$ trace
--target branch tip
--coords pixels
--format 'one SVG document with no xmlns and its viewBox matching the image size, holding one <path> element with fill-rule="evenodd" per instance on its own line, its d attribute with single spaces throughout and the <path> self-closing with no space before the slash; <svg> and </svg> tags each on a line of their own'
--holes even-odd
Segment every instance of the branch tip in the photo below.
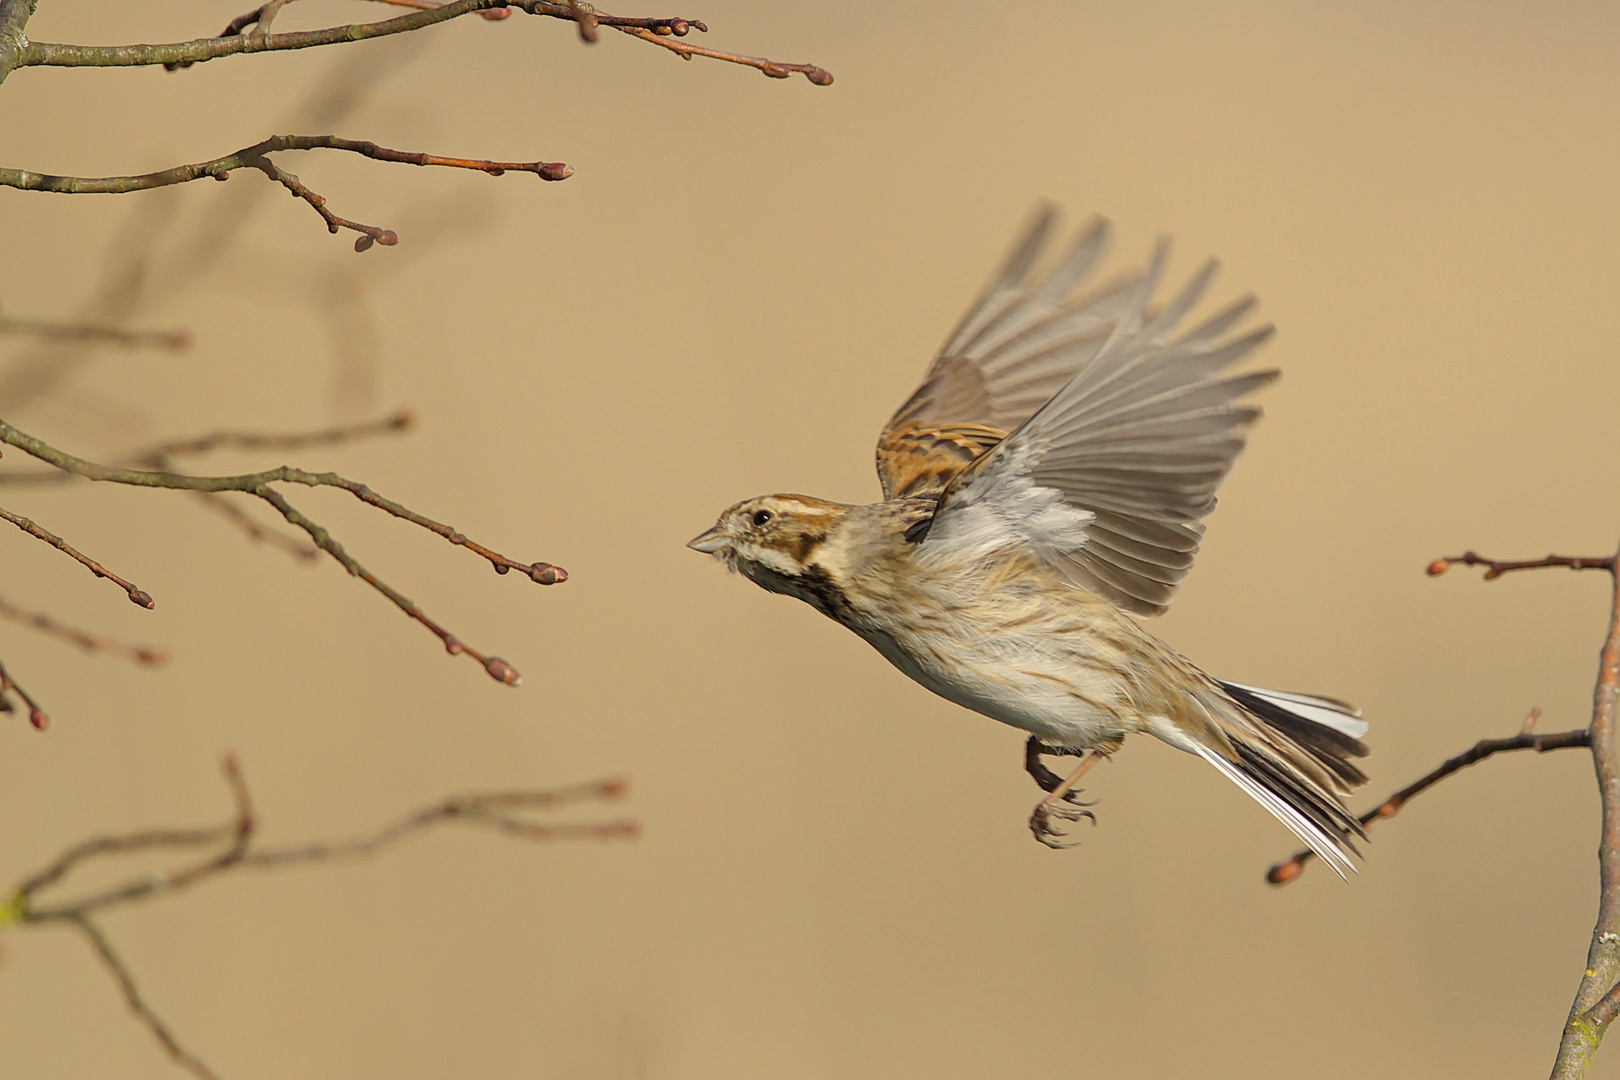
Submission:
<svg viewBox="0 0 1620 1080">
<path fill-rule="evenodd" d="M 522 678 L 519 672 L 504 660 L 498 657 L 489 657 L 484 664 L 486 672 L 498 682 L 515 687 L 521 685 Z"/>
</svg>

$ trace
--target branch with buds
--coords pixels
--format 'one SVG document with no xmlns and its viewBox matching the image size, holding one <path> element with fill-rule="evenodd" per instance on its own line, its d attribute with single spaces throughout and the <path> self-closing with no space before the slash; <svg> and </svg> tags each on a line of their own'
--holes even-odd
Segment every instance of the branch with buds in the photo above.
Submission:
<svg viewBox="0 0 1620 1080">
<path fill-rule="evenodd" d="M 309 31 L 276 34 L 270 29 L 276 14 L 291 0 L 272 0 L 232 20 L 218 36 L 164 45 L 84 46 L 30 41 L 23 31 L 39 0 L 0 0 L 0 83 L 16 68 L 34 66 L 103 67 L 162 65 L 171 71 L 228 55 L 311 48 L 412 32 L 468 14 L 503 20 L 514 11 L 575 23 L 584 42 L 598 41 L 598 27 L 607 26 L 662 47 L 687 60 L 699 56 L 755 68 L 771 78 L 787 78 L 799 72 L 815 85 L 830 85 L 832 75 L 814 64 L 788 63 L 701 47 L 681 40 L 693 30 L 708 32 L 702 20 L 616 16 L 602 12 L 582 0 L 456 0 L 443 4 L 420 0 L 382 0 L 418 10 L 395 18 Z M 186 183 L 206 177 L 223 181 L 236 169 L 255 168 L 315 209 L 333 235 L 345 229 L 357 232 L 356 251 L 399 243 L 395 231 L 341 217 L 328 208 L 326 199 L 270 158 L 275 153 L 320 149 L 343 150 L 380 161 L 468 169 L 499 176 L 510 171 L 530 172 L 549 182 L 566 179 L 575 171 L 564 162 L 510 162 L 446 157 L 388 149 L 369 142 L 324 135 L 280 135 L 215 159 L 145 174 L 90 178 L 53 175 L 12 168 L 0 168 L 0 186 L 70 194 L 124 193 Z"/>
<path fill-rule="evenodd" d="M 147 900 L 167 897 L 204 882 L 247 869 L 276 869 L 296 865 L 368 858 L 424 831 L 453 822 L 494 830 L 502 835 L 532 841 L 627 838 L 637 835 L 638 825 L 625 819 L 569 824 L 531 820 L 525 813 L 554 811 L 574 804 L 615 800 L 623 796 L 627 785 L 618 779 L 559 789 L 480 793 L 451 797 L 411 812 L 371 832 L 344 839 L 281 847 L 254 847 L 257 821 L 247 785 L 234 758 L 227 754 L 222 769 L 235 807 L 230 821 L 211 827 L 148 830 L 92 838 L 71 846 L 53 862 L 23 880 L 0 908 L 0 926 L 67 926 L 82 935 L 118 985 L 129 1008 L 175 1062 L 202 1080 L 217 1080 L 217 1074 L 183 1046 L 170 1027 L 151 1009 L 128 967 L 96 920 L 103 912 Z M 68 901 L 42 904 L 38 895 L 63 881 L 75 869 L 106 856 L 159 852 L 200 851 L 206 852 L 194 862 L 166 872 L 145 873 Z"/>
<path fill-rule="evenodd" d="M 393 230 L 341 218 L 326 207 L 326 199 L 272 161 L 269 155 L 281 152 L 335 148 L 380 161 L 465 169 L 500 176 L 509 171 L 533 173 L 545 181 L 561 181 L 574 174 L 572 167 L 560 162 L 505 162 L 447 157 L 388 149 L 367 141 L 345 139 L 328 135 L 310 136 L 288 135 L 272 137 L 219 158 L 142 175 L 90 178 L 49 175 L 0 167 L 0 185 L 26 190 L 73 194 L 117 194 L 182 184 L 203 178 L 226 181 L 233 170 L 255 168 L 310 205 L 322 218 L 331 234 L 347 229 L 360 233 L 354 249 L 361 253 L 376 244 L 391 246 L 399 242 Z"/>
<path fill-rule="evenodd" d="M 1599 849 L 1600 902 L 1585 969 L 1562 1034 L 1551 1080 L 1578 1080 L 1583 1077 L 1609 1025 L 1620 1015 L 1620 762 L 1615 743 L 1616 704 L 1620 694 L 1620 553 L 1601 557 L 1546 556 L 1540 559 L 1509 561 L 1488 558 L 1470 550 L 1461 555 L 1434 560 L 1426 570 L 1430 576 L 1442 575 L 1455 565 L 1485 567 L 1484 580 L 1490 581 L 1512 572 L 1549 568 L 1607 571 L 1611 580 L 1611 616 L 1601 652 L 1591 722 L 1583 729 L 1542 736 L 1533 730 L 1541 710 L 1532 709 L 1515 737 L 1483 740 L 1396 793 L 1359 818 L 1363 825 L 1396 815 L 1407 801 L 1458 771 L 1500 753 L 1531 749 L 1539 753 L 1574 747 L 1590 747 L 1601 801 L 1602 831 Z M 1280 886 L 1298 877 L 1312 854 L 1301 852 L 1268 871 L 1267 880 Z"/>
<path fill-rule="evenodd" d="M 288 523 L 308 535 L 312 551 L 324 551 L 354 576 L 366 582 L 440 639 L 449 654 L 468 654 L 493 678 L 506 685 L 519 685 L 522 676 L 506 660 L 474 649 L 430 617 L 419 606 L 365 568 L 325 528 L 292 506 L 273 484 L 288 483 L 344 489 L 363 502 L 434 533 L 486 560 L 499 575 L 516 569 L 536 584 L 551 585 L 568 580 L 565 569 L 546 562 L 519 563 L 473 540 L 457 530 L 373 492 L 368 486 L 334 473 L 313 473 L 287 466 L 256 473 L 227 476 L 199 476 L 173 471 L 172 458 L 224 448 L 249 450 L 296 449 L 332 444 L 409 427 L 412 415 L 400 413 L 380 421 L 304 434 L 274 435 L 225 431 L 161 444 L 135 455 L 130 466 L 114 467 L 75 457 L 0 420 L 0 440 L 54 467 L 49 471 L 0 473 L 0 483 L 34 483 L 82 478 L 141 487 L 192 491 L 224 510 L 255 539 L 278 538 L 285 544 L 291 541 L 265 529 L 222 500 L 226 493 L 237 492 L 254 496 L 274 507 Z M 150 595 L 32 521 L 0 507 L 0 518 L 71 556 L 97 576 L 114 581 L 137 604 L 150 610 L 156 603 Z M 43 729 L 49 719 L 14 681 L 0 673 L 0 702 L 11 689 L 29 704 L 34 725 Z"/>
</svg>

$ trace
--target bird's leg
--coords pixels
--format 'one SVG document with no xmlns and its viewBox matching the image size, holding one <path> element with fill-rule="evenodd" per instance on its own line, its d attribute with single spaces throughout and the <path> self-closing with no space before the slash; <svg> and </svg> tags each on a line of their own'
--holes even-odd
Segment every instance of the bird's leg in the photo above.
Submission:
<svg viewBox="0 0 1620 1080">
<path fill-rule="evenodd" d="M 1068 777 L 1048 789 L 1042 777 L 1030 769 L 1038 784 L 1050 791 L 1048 796 L 1037 805 L 1029 820 L 1029 827 L 1037 840 L 1052 848 L 1072 847 L 1073 843 L 1064 843 L 1059 839 L 1066 834 L 1052 823 L 1052 817 L 1074 822 L 1086 817 L 1095 823 L 1095 816 L 1088 810 L 1082 808 L 1069 798 L 1078 782 L 1105 754 L 1098 750 L 1086 751 L 1081 762 Z M 1026 767 L 1044 750 L 1033 738 L 1026 752 Z M 1055 780 L 1057 776 L 1041 765 L 1041 771 Z"/>
<path fill-rule="evenodd" d="M 1043 792 L 1048 792 L 1064 782 L 1062 777 L 1050 770 L 1040 756 L 1050 755 L 1057 759 L 1065 755 L 1080 756 L 1086 752 L 1075 746 L 1051 746 L 1040 741 L 1040 735 L 1031 735 L 1024 745 L 1024 770 Z M 1074 802 L 1074 791 L 1063 797 Z"/>
<path fill-rule="evenodd" d="M 1063 784 L 1063 778 L 1045 766 L 1041 759 L 1042 755 L 1061 756 L 1083 756 L 1088 752 L 1080 748 L 1043 744 L 1037 736 L 1031 735 L 1026 742 L 1025 753 L 1025 769 L 1042 790 L 1050 793 Z M 1076 791 L 1069 790 L 1063 797 L 1066 802 L 1079 806 L 1091 805 L 1080 800 Z"/>
</svg>

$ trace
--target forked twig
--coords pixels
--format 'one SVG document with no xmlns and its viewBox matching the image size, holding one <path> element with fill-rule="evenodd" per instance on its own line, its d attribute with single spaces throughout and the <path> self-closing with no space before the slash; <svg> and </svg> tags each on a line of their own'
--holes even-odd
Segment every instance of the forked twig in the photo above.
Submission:
<svg viewBox="0 0 1620 1080">
<path fill-rule="evenodd" d="M 329 135 L 284 135 L 272 137 L 219 158 L 145 174 L 94 178 L 58 176 L 0 167 L 0 185 L 28 190 L 74 194 L 116 194 L 176 185 L 206 178 L 224 181 L 234 169 L 255 168 L 313 207 L 334 234 L 345 228 L 361 233 L 355 244 L 356 251 L 365 251 L 375 243 L 390 246 L 399 242 L 394 231 L 339 217 L 327 208 L 325 199 L 271 161 L 269 155 L 282 152 L 330 149 L 350 152 L 379 161 L 476 170 L 498 177 L 509 171 L 533 173 L 544 180 L 559 181 L 573 175 L 573 168 L 561 162 L 506 162 L 448 157 L 388 149 L 369 141 L 347 139 Z"/>
<path fill-rule="evenodd" d="M 617 799 L 627 788 L 618 780 L 584 784 L 564 789 L 482 793 L 448 798 L 353 838 L 255 850 L 256 820 L 248 788 L 235 759 L 227 754 L 222 767 L 233 801 L 232 818 L 219 825 L 199 828 L 159 829 L 95 837 L 74 845 L 18 885 L 0 910 L 0 925 L 66 925 L 82 934 L 118 985 L 130 1009 L 176 1063 L 203 1080 L 218 1080 L 217 1074 L 187 1049 L 145 1000 L 130 970 L 92 916 L 109 909 L 170 895 L 203 882 L 246 868 L 273 869 L 287 866 L 368 857 L 435 826 L 455 821 L 491 828 L 508 836 L 534 841 L 564 839 L 609 839 L 635 836 L 637 824 L 624 819 L 578 824 L 554 824 L 517 817 L 514 811 L 549 811 L 576 803 Z M 76 868 L 102 857 L 134 853 L 190 851 L 215 847 L 219 849 L 173 871 L 139 875 L 68 902 L 40 904 L 38 894 L 64 881 Z"/>
<path fill-rule="evenodd" d="M 1399 792 L 1359 819 L 1363 824 L 1396 814 L 1405 802 L 1451 774 L 1498 753 L 1529 749 L 1541 752 L 1577 746 L 1590 747 L 1601 802 L 1602 828 L 1598 853 L 1600 876 L 1599 908 L 1579 986 L 1564 1027 L 1552 1073 L 1552 1080 L 1578 1080 L 1583 1077 L 1609 1025 L 1620 1015 L 1620 759 L 1615 746 L 1616 706 L 1620 696 L 1620 553 L 1599 557 L 1548 556 L 1530 560 L 1496 560 L 1470 550 L 1461 555 L 1434 560 L 1426 570 L 1432 576 L 1443 574 L 1453 565 L 1485 567 L 1484 580 L 1493 580 L 1508 573 L 1542 568 L 1601 569 L 1611 574 L 1611 608 L 1595 686 L 1591 722 L 1586 729 L 1541 736 L 1532 731 L 1540 710 L 1533 710 L 1515 737 L 1482 741 Z M 1305 851 L 1271 869 L 1267 879 L 1278 885 L 1297 877 L 1310 854 Z"/>
<path fill-rule="evenodd" d="M 478 662 L 493 679 L 512 686 L 521 682 L 519 672 L 503 659 L 475 650 L 428 616 L 416 604 L 367 570 L 321 525 L 294 508 L 273 485 L 282 482 L 343 489 L 367 504 L 435 533 L 454 545 L 465 547 L 490 563 L 502 575 L 516 568 L 533 581 L 546 586 L 568 580 L 566 570 L 546 562 L 520 563 L 476 542 L 456 530 L 375 493 L 365 485 L 333 473 L 312 473 L 286 466 L 256 473 L 227 476 L 193 476 L 163 469 L 149 470 L 112 467 L 74 457 L 0 420 L 0 440 L 60 470 L 93 480 L 145 487 L 209 493 L 240 492 L 254 496 L 273 506 L 288 523 L 305 532 L 316 547 L 326 552 L 352 575 L 360 578 L 394 603 L 400 610 L 436 635 L 452 655 L 465 653 Z M 271 437 L 234 436 L 223 432 L 181 447 L 189 449 L 206 442 L 208 446 L 244 445 L 253 440 L 269 441 Z M 98 563 L 91 568 L 111 577 Z M 398 416 L 390 423 L 401 426 Z"/>
</svg>

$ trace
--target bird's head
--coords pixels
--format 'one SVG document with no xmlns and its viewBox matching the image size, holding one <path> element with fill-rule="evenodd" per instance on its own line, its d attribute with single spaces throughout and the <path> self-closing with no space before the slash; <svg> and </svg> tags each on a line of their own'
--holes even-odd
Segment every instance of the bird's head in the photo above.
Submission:
<svg viewBox="0 0 1620 1080">
<path fill-rule="evenodd" d="M 717 557 L 729 570 L 740 572 L 771 591 L 798 594 L 803 590 L 796 586 L 813 568 L 816 553 L 851 510 L 847 505 L 800 495 L 783 494 L 758 497 L 740 502 L 724 512 L 714 526 L 689 542 L 687 547 Z"/>
</svg>

